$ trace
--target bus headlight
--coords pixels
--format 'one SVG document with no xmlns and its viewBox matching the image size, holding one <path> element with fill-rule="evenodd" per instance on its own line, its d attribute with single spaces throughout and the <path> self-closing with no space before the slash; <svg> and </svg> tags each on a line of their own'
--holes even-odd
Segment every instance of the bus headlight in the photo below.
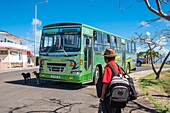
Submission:
<svg viewBox="0 0 170 113">
<path fill-rule="evenodd" d="M 71 71 L 70 74 L 73 75 L 77 75 L 81 74 L 82 71 Z"/>
</svg>

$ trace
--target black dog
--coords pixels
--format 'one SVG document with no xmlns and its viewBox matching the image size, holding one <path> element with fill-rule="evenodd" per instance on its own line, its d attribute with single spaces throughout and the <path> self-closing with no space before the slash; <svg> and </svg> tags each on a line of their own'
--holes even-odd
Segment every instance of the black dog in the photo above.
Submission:
<svg viewBox="0 0 170 113">
<path fill-rule="evenodd" d="M 22 73 L 21 76 L 22 74 L 25 82 L 25 85 L 29 80 L 31 84 L 31 75 L 28 71 L 28 73 Z"/>
</svg>

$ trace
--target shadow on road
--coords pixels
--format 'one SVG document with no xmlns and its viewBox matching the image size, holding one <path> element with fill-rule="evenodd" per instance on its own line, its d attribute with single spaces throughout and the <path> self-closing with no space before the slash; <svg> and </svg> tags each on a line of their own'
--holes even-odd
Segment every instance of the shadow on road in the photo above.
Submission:
<svg viewBox="0 0 170 113">
<path fill-rule="evenodd" d="M 76 90 L 81 89 L 87 87 L 87 85 L 84 85 L 76 83 L 71 83 L 61 82 L 46 80 L 42 82 L 44 83 L 38 84 L 37 83 L 35 78 L 32 78 L 31 80 L 31 84 L 29 81 L 27 84 L 24 84 L 24 80 L 7 81 L 4 82 L 6 83 L 20 85 L 33 87 L 46 88 L 60 89 L 67 90 Z"/>
<path fill-rule="evenodd" d="M 130 110 L 131 109 L 129 112 L 130 113 L 137 111 L 140 111 L 152 113 L 160 113 L 154 109 L 152 109 L 141 104 L 138 102 L 132 101 L 130 101 L 134 104 L 138 106 L 128 106 Z"/>
</svg>

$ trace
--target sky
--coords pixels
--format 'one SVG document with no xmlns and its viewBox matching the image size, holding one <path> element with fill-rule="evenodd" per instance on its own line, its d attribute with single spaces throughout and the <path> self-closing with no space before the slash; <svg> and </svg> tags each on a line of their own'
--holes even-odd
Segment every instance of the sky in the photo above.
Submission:
<svg viewBox="0 0 170 113">
<path fill-rule="evenodd" d="M 158 18 L 158 16 L 154 14 L 146 8 L 145 2 L 139 2 L 140 0 L 49 0 L 46 3 L 45 0 L 0 0 L 0 30 L 6 31 L 19 37 L 28 40 L 24 44 L 28 46 L 32 53 L 34 53 L 34 24 L 35 4 L 37 4 L 38 11 L 37 9 L 37 28 L 36 35 L 37 33 L 36 44 L 36 53 L 38 53 L 39 44 L 42 28 L 45 25 L 57 22 L 78 22 L 86 24 L 91 26 L 96 27 L 114 34 L 129 38 L 131 36 L 137 36 L 133 33 L 136 32 L 146 34 L 147 31 L 152 35 L 154 32 L 164 28 L 170 28 L 170 22 L 163 19 L 148 25 L 144 27 L 138 27 L 145 23 L 144 21 Z M 162 4 L 162 8 L 164 13 L 170 12 L 170 2 L 167 4 Z M 150 0 L 150 4 L 156 9 L 154 0 Z M 138 52 L 144 49 L 138 44 Z M 165 53 L 170 50 L 167 46 L 164 50 Z M 40 2 L 44 2 L 40 4 Z"/>
</svg>

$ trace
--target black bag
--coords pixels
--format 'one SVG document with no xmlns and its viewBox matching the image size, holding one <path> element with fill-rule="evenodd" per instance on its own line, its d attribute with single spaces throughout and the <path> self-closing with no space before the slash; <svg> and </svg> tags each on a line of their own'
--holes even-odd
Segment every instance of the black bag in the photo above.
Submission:
<svg viewBox="0 0 170 113">
<path fill-rule="evenodd" d="M 129 78 L 127 78 L 129 82 L 130 92 L 130 100 L 136 100 L 137 98 L 137 92 L 136 92 L 133 80 L 130 76 Z"/>
<path fill-rule="evenodd" d="M 100 98 L 101 97 L 103 84 L 102 83 L 102 75 L 100 75 L 97 81 L 96 86 L 96 90 L 98 98 Z"/>
<path fill-rule="evenodd" d="M 112 79 L 109 85 L 109 90 L 110 106 L 114 108 L 122 108 L 126 107 L 127 103 L 128 103 L 130 91 L 129 88 L 129 81 L 124 77 L 118 74 L 115 70 L 113 66 L 109 64 L 108 66 L 111 68 L 114 75 L 112 78 Z M 119 69 L 119 66 L 118 67 Z"/>
</svg>

